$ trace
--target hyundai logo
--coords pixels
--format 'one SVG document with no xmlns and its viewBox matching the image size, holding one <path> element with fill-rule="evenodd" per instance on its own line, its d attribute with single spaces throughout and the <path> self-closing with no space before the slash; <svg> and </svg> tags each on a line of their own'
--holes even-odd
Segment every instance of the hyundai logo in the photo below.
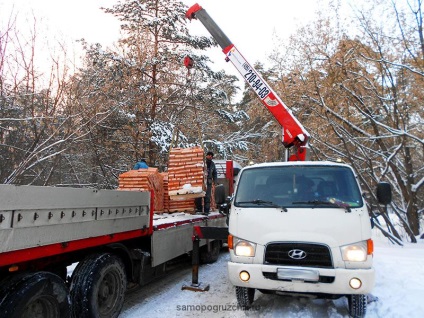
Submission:
<svg viewBox="0 0 424 318">
<path fill-rule="evenodd" d="M 298 249 L 293 249 L 288 252 L 288 256 L 293 259 L 300 260 L 306 258 L 307 255 L 305 251 Z"/>
</svg>

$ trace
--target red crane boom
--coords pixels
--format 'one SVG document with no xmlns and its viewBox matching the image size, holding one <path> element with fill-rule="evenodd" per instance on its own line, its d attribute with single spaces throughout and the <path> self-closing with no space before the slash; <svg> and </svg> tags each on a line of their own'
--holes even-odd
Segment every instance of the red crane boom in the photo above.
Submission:
<svg viewBox="0 0 424 318">
<path fill-rule="evenodd" d="M 220 46 L 226 56 L 226 61 L 231 61 L 236 68 L 253 90 L 265 106 L 272 114 L 282 127 L 283 135 L 282 143 L 286 149 L 293 147 L 295 148 L 295 153 L 289 157 L 289 161 L 303 161 L 307 160 L 307 151 L 310 135 L 298 120 L 293 116 L 292 112 L 282 101 L 255 69 L 243 56 L 229 39 L 209 15 L 200 5 L 196 3 L 186 13 L 187 19 L 199 19 L 215 40 Z"/>
</svg>

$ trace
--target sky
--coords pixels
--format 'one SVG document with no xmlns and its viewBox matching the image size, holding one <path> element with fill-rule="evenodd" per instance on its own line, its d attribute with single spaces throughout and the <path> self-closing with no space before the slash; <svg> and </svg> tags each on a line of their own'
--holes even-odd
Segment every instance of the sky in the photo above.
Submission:
<svg viewBox="0 0 424 318">
<path fill-rule="evenodd" d="M 209 292 L 196 292 L 181 290 L 182 285 L 191 285 L 191 268 L 189 264 L 167 276 L 136 291 L 127 294 L 125 304 L 119 318 L 160 317 L 201 317 L 205 318 L 226 317 L 259 317 L 316 318 L 349 318 L 346 297 L 334 300 L 295 298 L 263 294 L 257 291 L 253 305 L 256 310 L 245 312 L 237 308 L 235 289 L 229 281 L 227 274 L 227 263 L 229 259 L 229 253 L 223 250 L 218 261 L 214 264 L 202 265 L 199 269 L 199 282 L 210 287 Z M 418 244 L 405 243 L 403 247 L 389 243 L 378 230 L 374 229 L 373 238 L 375 243 L 374 266 L 376 273 L 376 284 L 371 294 L 376 301 L 369 303 L 367 307 L 367 318 L 420 318 L 424 316 L 424 244 L 421 239 Z"/>
<path fill-rule="evenodd" d="M 72 1 L 56 0 L 0 0 L 0 16 L 3 21 L 13 12 L 18 15 L 18 27 L 22 29 L 31 28 L 26 19 L 33 14 L 37 19 L 42 33 L 47 36 L 59 38 L 61 37 L 73 40 L 84 38 L 91 42 L 98 42 L 104 44 L 110 44 L 118 38 L 119 34 L 119 25 L 116 19 L 112 15 L 104 13 L 100 8 L 102 6 L 112 5 L 118 1 L 112 0 L 76 0 Z"/>
<path fill-rule="evenodd" d="M 320 2 L 315 0 L 299 0 L 295 1 L 281 0 L 265 0 L 257 1 L 235 0 L 199 0 L 198 2 L 217 23 L 248 61 L 252 64 L 257 61 L 267 63 L 267 57 L 275 46 L 274 35 L 284 38 L 289 36 L 301 24 L 311 20 Z M 90 43 L 99 43 L 106 47 L 111 45 L 120 37 L 119 23 L 117 19 L 110 14 L 104 13 L 99 7 L 111 7 L 119 0 L 75 0 L 71 1 L 59 0 L 0 0 L 0 25 L 9 19 L 11 12 L 18 14 L 18 28 L 22 30 L 31 30 L 31 26 L 26 17 L 34 15 L 37 19 L 37 29 L 41 32 L 43 37 L 67 42 L 69 46 L 77 46 L 74 41 L 83 38 Z M 235 69 L 224 62 L 224 56 L 220 48 L 216 46 L 210 54 L 217 70 L 224 69 L 231 74 L 238 75 Z M 190 32 L 197 35 L 210 35 L 199 21 L 191 21 L 189 25 Z M 182 0 L 188 6 L 195 4 L 197 0 Z"/>
</svg>

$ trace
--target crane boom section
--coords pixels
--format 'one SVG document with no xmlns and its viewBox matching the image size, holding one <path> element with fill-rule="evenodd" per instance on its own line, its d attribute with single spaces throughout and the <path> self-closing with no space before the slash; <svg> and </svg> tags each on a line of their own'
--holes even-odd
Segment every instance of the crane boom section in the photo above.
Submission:
<svg viewBox="0 0 424 318">
<path fill-rule="evenodd" d="M 298 120 L 293 116 L 292 112 L 284 103 L 255 69 L 243 56 L 236 47 L 223 32 L 204 9 L 200 5 L 196 4 L 187 10 L 186 17 L 190 20 L 194 18 L 199 19 L 221 48 L 226 56 L 226 61 L 231 61 L 238 71 L 253 90 L 264 105 L 268 109 L 283 128 L 283 143 L 284 147 L 289 148 L 293 146 L 297 148 L 296 160 L 306 160 L 306 150 L 310 135 Z"/>
</svg>

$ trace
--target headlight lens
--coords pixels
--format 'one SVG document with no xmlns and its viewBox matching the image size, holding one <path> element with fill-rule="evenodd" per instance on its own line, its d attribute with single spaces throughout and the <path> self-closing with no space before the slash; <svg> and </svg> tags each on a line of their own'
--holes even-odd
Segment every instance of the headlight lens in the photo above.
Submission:
<svg viewBox="0 0 424 318">
<path fill-rule="evenodd" d="M 255 256 L 256 244 L 253 243 L 248 241 L 242 240 L 237 240 L 237 241 L 234 246 L 234 251 L 235 255 L 240 256 L 252 257 Z"/>
<path fill-rule="evenodd" d="M 363 241 L 361 242 L 360 242 L 344 246 L 341 247 L 342 257 L 344 261 L 361 262 L 366 261 L 368 252 L 367 249 L 367 241 Z"/>
</svg>

